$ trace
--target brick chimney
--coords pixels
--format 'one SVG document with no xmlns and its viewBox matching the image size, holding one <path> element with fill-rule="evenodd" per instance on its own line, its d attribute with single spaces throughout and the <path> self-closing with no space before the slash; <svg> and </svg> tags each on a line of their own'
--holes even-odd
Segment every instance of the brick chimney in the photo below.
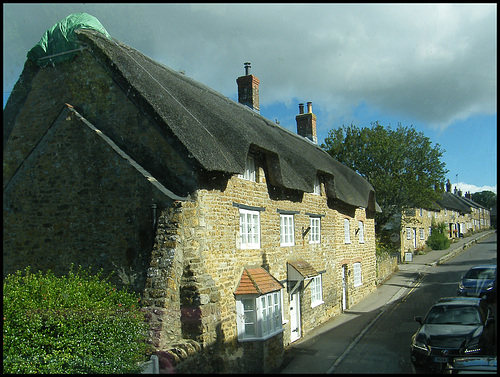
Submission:
<svg viewBox="0 0 500 377">
<path fill-rule="evenodd" d="M 297 127 L 297 134 L 310 140 L 317 145 L 316 119 L 316 116 L 312 112 L 312 102 L 307 102 L 307 113 L 304 114 L 304 104 L 302 103 L 299 104 L 299 113 L 296 117 Z"/>
<path fill-rule="evenodd" d="M 247 106 L 258 113 L 260 113 L 259 100 L 259 79 L 250 73 L 251 64 L 248 62 L 244 63 L 245 72 L 245 76 L 238 77 L 236 81 L 238 86 L 238 102 Z"/>
</svg>

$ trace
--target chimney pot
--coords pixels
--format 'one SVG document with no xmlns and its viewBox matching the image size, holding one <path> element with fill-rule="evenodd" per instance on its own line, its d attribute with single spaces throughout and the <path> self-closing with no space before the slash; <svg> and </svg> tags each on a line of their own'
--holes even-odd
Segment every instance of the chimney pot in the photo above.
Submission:
<svg viewBox="0 0 500 377">
<path fill-rule="evenodd" d="M 312 102 L 307 102 L 308 109 L 308 113 L 304 115 L 304 104 L 299 102 L 299 113 L 296 117 L 297 127 L 297 134 L 310 140 L 317 145 L 316 120 L 316 116 L 312 112 Z"/>
<path fill-rule="evenodd" d="M 245 62 L 244 65 L 245 71 L 245 75 L 247 75 L 247 77 L 250 73 L 251 63 L 249 62 Z"/>
<path fill-rule="evenodd" d="M 307 111 L 308 113 L 312 113 L 312 102 L 307 102 Z"/>
</svg>

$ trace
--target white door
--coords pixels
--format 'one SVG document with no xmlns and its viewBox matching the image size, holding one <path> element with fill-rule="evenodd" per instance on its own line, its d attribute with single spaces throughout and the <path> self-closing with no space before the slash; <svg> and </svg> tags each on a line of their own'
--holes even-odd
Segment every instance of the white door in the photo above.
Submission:
<svg viewBox="0 0 500 377">
<path fill-rule="evenodd" d="M 291 333 L 291 337 L 290 341 L 293 342 L 301 337 L 300 316 L 300 299 L 299 292 L 295 292 L 297 293 L 292 294 L 290 300 L 290 313 Z"/>
<path fill-rule="evenodd" d="M 413 245 L 415 250 L 417 247 L 417 232 L 416 228 L 413 228 Z"/>
<path fill-rule="evenodd" d="M 343 265 L 341 269 L 342 273 L 342 309 L 343 311 L 347 309 L 347 265 Z"/>
</svg>

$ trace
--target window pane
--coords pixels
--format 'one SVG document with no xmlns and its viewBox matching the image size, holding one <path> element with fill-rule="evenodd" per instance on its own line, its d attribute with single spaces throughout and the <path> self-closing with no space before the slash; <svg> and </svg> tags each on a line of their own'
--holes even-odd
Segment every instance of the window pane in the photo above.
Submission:
<svg viewBox="0 0 500 377">
<path fill-rule="evenodd" d="M 350 243 L 350 226 L 349 221 L 348 219 L 344 219 L 344 229 L 345 243 Z"/>
<path fill-rule="evenodd" d="M 280 243 L 285 246 L 290 246 L 294 244 L 294 230 L 293 215 L 280 215 Z"/>
<path fill-rule="evenodd" d="M 359 263 L 354 263 L 353 267 L 354 273 L 354 286 L 357 286 L 362 285 L 361 278 L 361 263 L 357 262 Z"/>
<path fill-rule="evenodd" d="M 259 213 L 256 211 L 249 211 L 240 209 L 240 225 L 241 247 L 253 247 L 257 248 L 260 246 L 259 223 Z"/>
<path fill-rule="evenodd" d="M 278 292 L 275 292 L 274 294 L 273 292 L 274 304 L 273 316 L 274 320 L 274 328 L 277 329 L 278 329 L 280 325 L 281 316 L 280 309 L 279 311 L 281 301 Z"/>
<path fill-rule="evenodd" d="M 310 228 L 311 226 L 310 235 L 310 242 L 313 243 L 319 243 L 320 241 L 320 218 L 311 217 L 310 220 Z"/>
<path fill-rule="evenodd" d="M 262 323 L 262 334 L 265 335 L 268 333 L 268 314 L 266 302 L 266 296 L 262 296 L 261 299 L 261 303 Z"/>
<path fill-rule="evenodd" d="M 244 309 L 244 319 L 245 337 L 250 336 L 256 336 L 256 330 L 255 301 L 252 299 L 244 299 L 242 301 Z"/>
<path fill-rule="evenodd" d="M 322 302 L 322 284 L 321 275 L 320 275 L 313 278 L 311 284 L 311 303 L 314 305 Z"/>
</svg>

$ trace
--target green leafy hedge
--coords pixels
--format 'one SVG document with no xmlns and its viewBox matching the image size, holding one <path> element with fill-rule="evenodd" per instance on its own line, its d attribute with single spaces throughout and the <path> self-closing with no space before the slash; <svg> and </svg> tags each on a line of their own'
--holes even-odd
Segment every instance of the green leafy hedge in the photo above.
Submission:
<svg viewBox="0 0 500 377">
<path fill-rule="evenodd" d="M 443 223 L 436 224 L 438 225 L 433 224 L 432 229 L 432 233 L 428 238 L 426 242 L 427 246 L 429 246 L 433 250 L 444 250 L 449 248 L 451 243 L 447 236 L 445 234 L 446 225 Z"/>
<path fill-rule="evenodd" d="M 72 267 L 67 276 L 57 277 L 52 273 L 31 273 L 29 267 L 23 272 L 19 271 L 6 277 L 3 284 L 3 373 L 133 373 L 138 371 L 138 363 L 146 360 L 147 346 L 146 341 L 147 329 L 138 297 L 134 294 L 119 290 L 101 277 L 101 273 L 93 276 L 89 272 L 79 269 L 74 273 Z"/>
</svg>

